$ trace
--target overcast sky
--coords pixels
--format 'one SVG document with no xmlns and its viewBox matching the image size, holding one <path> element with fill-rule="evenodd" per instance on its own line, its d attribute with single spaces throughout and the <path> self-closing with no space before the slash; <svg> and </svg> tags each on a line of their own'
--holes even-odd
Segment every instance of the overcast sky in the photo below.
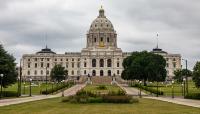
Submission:
<svg viewBox="0 0 200 114">
<path fill-rule="evenodd" d="M 86 34 L 93 20 L 97 17 L 99 9 L 102 3 L 107 17 L 112 22 L 118 35 L 118 45 L 124 52 L 139 51 L 146 50 L 151 51 L 156 45 L 156 34 L 159 33 L 159 47 L 161 48 L 169 53 L 181 54 L 183 58 L 188 59 L 189 67 L 192 68 L 196 61 L 200 59 L 200 0 L 103 0 L 105 1 L 97 0 L 0 0 L 0 43 L 3 43 L 5 49 L 16 57 L 18 62 L 20 57 L 24 54 L 29 54 L 34 53 L 44 48 L 47 42 L 49 48 L 58 53 L 71 52 L 80 52 L 86 45 Z M 47 41 L 45 41 L 45 34 L 47 34 Z"/>
</svg>

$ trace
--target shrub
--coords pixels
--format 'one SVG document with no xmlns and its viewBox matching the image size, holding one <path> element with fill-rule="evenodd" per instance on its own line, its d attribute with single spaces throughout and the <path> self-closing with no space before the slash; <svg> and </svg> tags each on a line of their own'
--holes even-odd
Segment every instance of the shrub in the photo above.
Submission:
<svg viewBox="0 0 200 114">
<path fill-rule="evenodd" d="M 102 90 L 106 90 L 108 88 L 104 85 L 99 85 L 97 88 L 97 89 Z"/>
<path fill-rule="evenodd" d="M 18 96 L 18 92 L 14 91 L 3 91 L 3 97 L 14 97 Z"/>
<path fill-rule="evenodd" d="M 53 89 L 51 88 L 46 90 L 48 91 L 44 90 L 40 92 L 43 94 L 50 94 L 58 91 L 65 88 L 70 87 L 73 85 L 71 82 L 67 83 L 66 83 L 60 86 L 54 87 Z"/>
<path fill-rule="evenodd" d="M 190 93 L 186 95 L 185 98 L 190 99 L 196 99 L 200 100 L 200 93 Z"/>
<path fill-rule="evenodd" d="M 133 96 L 126 96 L 128 95 L 122 96 L 111 96 L 105 95 L 107 96 L 103 96 L 103 102 L 108 103 L 130 103 L 137 102 L 139 101 L 133 98 L 131 97 Z"/>
</svg>

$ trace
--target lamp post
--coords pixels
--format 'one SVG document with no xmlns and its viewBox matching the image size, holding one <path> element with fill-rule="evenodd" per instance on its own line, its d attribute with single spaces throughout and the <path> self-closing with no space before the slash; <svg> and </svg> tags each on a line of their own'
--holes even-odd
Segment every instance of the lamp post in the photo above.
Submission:
<svg viewBox="0 0 200 114">
<path fill-rule="evenodd" d="M 3 84 L 2 86 L 3 83 L 3 80 L 4 74 L 0 74 L 1 80 L 1 94 L 0 98 L 4 97 L 3 96 L 2 91 Z"/>
<path fill-rule="evenodd" d="M 141 91 L 141 87 L 142 81 L 138 82 L 140 83 L 140 98 L 142 98 Z"/>
<path fill-rule="evenodd" d="M 182 82 L 181 87 L 182 95 L 183 97 L 183 91 L 184 87 L 183 89 L 184 84 Z"/>
<path fill-rule="evenodd" d="M 172 79 L 172 98 L 174 98 L 174 84 L 173 86 L 174 82 Z"/>
<path fill-rule="evenodd" d="M 32 96 L 31 89 L 32 89 L 31 85 L 32 81 L 31 77 L 29 81 L 30 81 L 30 92 L 29 96 Z"/>
<path fill-rule="evenodd" d="M 189 92 L 188 87 L 188 75 L 187 77 L 188 73 L 188 69 L 187 66 L 188 62 L 187 59 L 181 59 L 185 61 L 186 69 L 186 78 L 185 76 L 186 82 L 186 87 L 185 85 L 186 91 L 185 91 L 188 95 L 188 90 Z"/>
<path fill-rule="evenodd" d="M 22 84 L 24 85 L 23 94 L 25 94 L 25 82 Z"/>
<path fill-rule="evenodd" d="M 19 98 L 20 94 L 20 77 L 17 78 L 18 84 L 18 95 L 17 95 Z"/>
<path fill-rule="evenodd" d="M 62 97 L 64 97 L 64 87 L 62 90 Z M 63 86 L 64 80 L 61 81 L 61 82 Z"/>
<path fill-rule="evenodd" d="M 183 95 L 185 99 L 185 92 L 186 92 L 185 88 L 186 78 L 183 78 L 183 84 L 184 82 L 183 86 L 184 84 L 183 89 Z"/>
</svg>

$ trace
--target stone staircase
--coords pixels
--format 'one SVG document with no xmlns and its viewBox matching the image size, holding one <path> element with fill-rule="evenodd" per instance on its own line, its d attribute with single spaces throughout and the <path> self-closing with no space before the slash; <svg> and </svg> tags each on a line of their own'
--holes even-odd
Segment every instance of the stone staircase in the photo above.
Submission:
<svg viewBox="0 0 200 114">
<path fill-rule="evenodd" d="M 111 84 L 112 80 L 112 77 L 108 76 L 93 76 L 95 77 L 91 77 L 92 84 Z"/>
</svg>

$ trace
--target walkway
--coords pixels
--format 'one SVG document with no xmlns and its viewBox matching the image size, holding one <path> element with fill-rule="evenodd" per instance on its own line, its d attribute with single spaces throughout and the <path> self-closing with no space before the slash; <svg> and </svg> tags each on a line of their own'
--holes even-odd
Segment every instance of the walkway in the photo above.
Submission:
<svg viewBox="0 0 200 114">
<path fill-rule="evenodd" d="M 200 100 L 185 99 L 183 98 L 173 98 L 175 99 L 168 97 L 143 97 L 145 98 L 159 100 L 168 102 L 182 105 L 196 107 L 196 108 L 200 108 Z"/>
<path fill-rule="evenodd" d="M 55 95 L 38 95 L 30 97 L 21 98 L 7 99 L 0 100 L 0 106 L 5 106 L 15 104 L 23 103 L 27 102 L 40 100 L 52 98 L 60 97 L 62 96 L 62 92 L 60 93 L 59 93 Z M 68 89 L 64 91 L 64 96 L 68 96 L 76 94 L 76 92 L 86 86 L 85 84 L 79 84 L 74 86 L 70 88 L 68 88 Z"/>
<path fill-rule="evenodd" d="M 139 95 L 140 91 L 141 90 L 135 89 L 137 88 L 130 87 L 126 84 L 118 84 L 118 86 L 119 86 L 123 89 L 125 90 L 128 95 L 137 96 Z M 143 92 L 141 92 L 142 97 L 143 96 L 146 96 L 147 94 Z"/>
<path fill-rule="evenodd" d="M 145 98 L 157 100 L 168 102 L 182 105 L 196 107 L 196 108 L 200 108 L 200 100 L 195 100 L 180 98 L 176 98 L 172 99 L 171 97 L 157 97 L 149 96 L 145 96 L 143 95 L 148 95 L 142 92 L 143 97 L 144 96 L 143 98 Z M 126 91 L 128 95 L 138 95 L 139 90 L 135 88 L 131 87 L 127 87 L 129 86 L 123 84 L 123 85 L 121 84 L 117 84 Z"/>
</svg>

